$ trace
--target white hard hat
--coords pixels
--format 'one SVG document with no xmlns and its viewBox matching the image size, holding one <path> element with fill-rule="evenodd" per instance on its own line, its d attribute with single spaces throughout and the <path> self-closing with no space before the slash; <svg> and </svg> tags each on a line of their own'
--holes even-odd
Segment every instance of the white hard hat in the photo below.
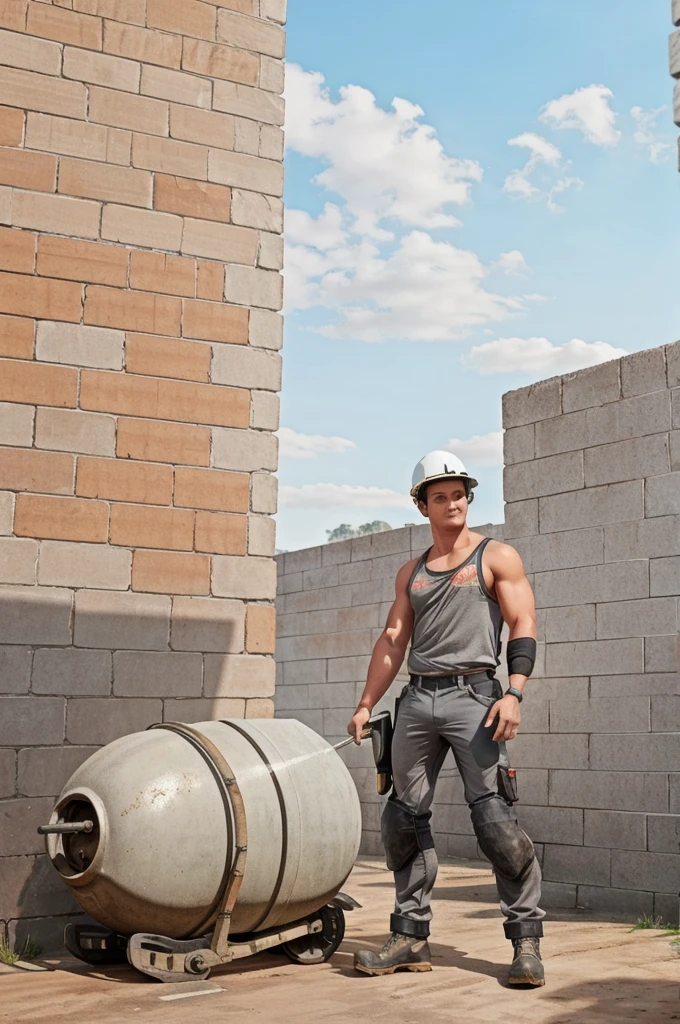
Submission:
<svg viewBox="0 0 680 1024">
<path fill-rule="evenodd" d="M 450 452 L 441 450 L 436 450 L 428 453 L 418 462 L 413 472 L 412 479 L 411 496 L 417 500 L 422 485 L 431 481 L 448 478 L 465 480 L 468 492 L 478 485 L 478 481 L 469 476 L 462 461 Z"/>
</svg>

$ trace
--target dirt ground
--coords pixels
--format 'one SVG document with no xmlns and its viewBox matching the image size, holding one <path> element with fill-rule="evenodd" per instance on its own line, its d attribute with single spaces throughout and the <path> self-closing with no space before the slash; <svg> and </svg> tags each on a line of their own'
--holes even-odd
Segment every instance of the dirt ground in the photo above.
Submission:
<svg viewBox="0 0 680 1024">
<path fill-rule="evenodd" d="M 589 912 L 550 911 L 542 946 L 548 983 L 541 990 L 517 990 L 504 987 L 511 948 L 503 935 L 491 872 L 462 862 L 441 866 L 435 894 L 435 919 L 431 944 L 435 964 L 432 972 L 371 978 L 356 974 L 351 967 L 354 950 L 383 944 L 392 898 L 391 875 L 375 861 L 361 861 L 344 887 L 363 905 L 348 915 L 345 941 L 329 963 L 316 966 L 296 966 L 280 956 L 265 953 L 213 972 L 209 980 L 188 994 L 181 986 L 165 986 L 124 967 L 96 969 L 68 959 L 45 961 L 52 969 L 42 973 L 22 971 L 0 974 L 0 1020 L 5 1024 L 73 1024 L 109 1024 L 132 1021 L 142 1024 L 253 1024 L 344 1024 L 348 1019 L 359 1024 L 534 1024 L 660 1024 L 680 1020 L 680 959 L 671 949 L 668 936 L 656 931 L 630 931 L 630 924 L 599 920 Z"/>
</svg>

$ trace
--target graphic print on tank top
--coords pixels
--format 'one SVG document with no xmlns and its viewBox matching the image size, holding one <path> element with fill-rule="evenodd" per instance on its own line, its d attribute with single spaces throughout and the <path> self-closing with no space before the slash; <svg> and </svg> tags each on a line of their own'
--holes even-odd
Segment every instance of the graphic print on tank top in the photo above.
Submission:
<svg viewBox="0 0 680 1024">
<path fill-rule="evenodd" d="M 436 571 L 427 568 L 428 549 L 416 565 L 409 584 L 409 595 L 414 614 L 414 624 L 408 667 L 412 674 L 436 675 L 496 667 L 499 663 L 500 637 L 503 621 L 499 605 L 489 592 L 483 578 L 482 555 L 491 538 L 485 538 L 462 564 L 450 570 Z"/>
</svg>

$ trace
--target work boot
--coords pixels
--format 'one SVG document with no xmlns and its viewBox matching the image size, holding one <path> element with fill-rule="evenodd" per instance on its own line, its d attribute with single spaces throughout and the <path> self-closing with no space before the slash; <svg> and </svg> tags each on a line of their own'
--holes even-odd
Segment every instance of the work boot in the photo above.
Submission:
<svg viewBox="0 0 680 1024">
<path fill-rule="evenodd" d="M 509 971 L 508 981 L 509 985 L 517 986 L 522 985 L 537 987 L 545 985 L 544 970 L 540 953 L 540 939 L 536 937 L 525 937 L 512 940 L 515 955 Z"/>
<path fill-rule="evenodd" d="M 354 966 L 357 971 L 372 976 L 387 975 L 399 970 L 405 970 L 417 972 L 432 970 L 431 955 L 427 940 L 406 935 L 393 931 L 386 943 L 378 953 L 364 949 L 354 954 Z"/>
</svg>

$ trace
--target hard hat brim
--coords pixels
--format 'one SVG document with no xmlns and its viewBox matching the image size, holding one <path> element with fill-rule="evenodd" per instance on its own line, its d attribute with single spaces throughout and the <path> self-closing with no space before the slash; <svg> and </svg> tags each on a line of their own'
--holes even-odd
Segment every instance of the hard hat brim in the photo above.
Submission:
<svg viewBox="0 0 680 1024">
<path fill-rule="evenodd" d="M 417 498 L 418 494 L 423 486 L 438 480 L 443 480 L 447 479 L 452 480 L 457 479 L 462 480 L 468 483 L 470 489 L 474 488 L 478 485 L 478 481 L 474 478 L 466 474 L 456 473 L 444 474 L 439 473 L 425 478 L 411 488 L 410 494 L 413 498 Z"/>
</svg>

